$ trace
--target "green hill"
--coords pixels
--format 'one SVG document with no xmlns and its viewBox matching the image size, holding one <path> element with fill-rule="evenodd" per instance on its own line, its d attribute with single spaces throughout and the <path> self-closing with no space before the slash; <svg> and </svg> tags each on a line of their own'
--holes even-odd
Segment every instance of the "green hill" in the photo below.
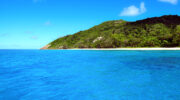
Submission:
<svg viewBox="0 0 180 100">
<path fill-rule="evenodd" d="M 149 18 L 142 20 L 141 20 L 134 22 L 129 22 L 122 20 L 120 20 L 108 21 L 84 31 L 81 31 L 72 35 L 68 35 L 64 37 L 59 38 L 42 48 L 43 49 L 60 49 L 81 48 L 111 48 L 132 47 L 180 47 L 180 16 L 174 15 L 170 15 L 166 16 Z"/>
</svg>

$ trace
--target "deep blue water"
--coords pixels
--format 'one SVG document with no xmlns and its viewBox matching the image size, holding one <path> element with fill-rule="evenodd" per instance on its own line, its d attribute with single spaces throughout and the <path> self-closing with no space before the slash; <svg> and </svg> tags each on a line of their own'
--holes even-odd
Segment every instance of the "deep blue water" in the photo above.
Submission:
<svg viewBox="0 0 180 100">
<path fill-rule="evenodd" d="M 75 51 L 61 50 L 0 50 L 0 100 L 180 100 L 180 51 L 83 51 L 79 50 Z"/>
</svg>

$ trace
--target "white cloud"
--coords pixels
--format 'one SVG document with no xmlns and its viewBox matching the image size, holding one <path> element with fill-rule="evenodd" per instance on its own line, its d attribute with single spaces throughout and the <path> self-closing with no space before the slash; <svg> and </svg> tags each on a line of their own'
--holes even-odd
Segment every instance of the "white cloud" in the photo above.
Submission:
<svg viewBox="0 0 180 100">
<path fill-rule="evenodd" d="M 140 5 L 140 13 L 145 13 L 146 12 L 146 8 L 144 3 L 143 1 Z"/>
<path fill-rule="evenodd" d="M 178 0 L 160 0 L 158 1 L 165 2 L 173 4 L 177 4 L 178 2 Z"/>
<path fill-rule="evenodd" d="M 50 23 L 52 22 L 48 21 L 44 23 L 44 25 L 49 26 L 52 24 Z"/>
<path fill-rule="evenodd" d="M 32 38 L 30 39 L 36 40 L 39 38 L 37 36 L 33 36 L 29 38 Z"/>
<path fill-rule="evenodd" d="M 30 31 L 25 31 L 24 33 L 28 34 L 32 34 L 34 32 Z"/>
<path fill-rule="evenodd" d="M 136 16 L 146 12 L 146 8 L 144 2 L 141 2 L 140 7 L 140 8 L 137 7 L 133 5 L 126 8 L 124 8 L 124 9 L 120 14 L 120 16 Z"/>
<path fill-rule="evenodd" d="M 0 37 L 4 37 L 8 36 L 8 33 L 2 33 L 4 34 L 0 34 Z"/>
</svg>

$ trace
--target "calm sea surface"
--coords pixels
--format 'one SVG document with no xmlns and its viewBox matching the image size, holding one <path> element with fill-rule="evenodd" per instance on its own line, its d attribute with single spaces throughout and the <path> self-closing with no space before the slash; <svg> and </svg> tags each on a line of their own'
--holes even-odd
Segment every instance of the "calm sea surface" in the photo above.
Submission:
<svg viewBox="0 0 180 100">
<path fill-rule="evenodd" d="M 180 51 L 83 51 L 79 50 L 75 51 L 61 50 L 0 50 L 0 100 L 180 100 Z"/>
</svg>

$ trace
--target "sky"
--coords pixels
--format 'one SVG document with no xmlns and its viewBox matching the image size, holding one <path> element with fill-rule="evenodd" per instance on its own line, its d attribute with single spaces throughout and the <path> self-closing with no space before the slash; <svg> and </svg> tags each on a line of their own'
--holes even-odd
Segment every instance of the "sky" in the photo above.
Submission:
<svg viewBox="0 0 180 100">
<path fill-rule="evenodd" d="M 180 4 L 178 0 L 0 0 L 0 49 L 38 49 L 44 46 L 54 40 L 60 37 L 71 34 L 88 29 L 105 21 L 122 19 L 128 21 L 134 21 L 151 17 L 156 17 L 164 15 L 180 15 Z"/>
</svg>

